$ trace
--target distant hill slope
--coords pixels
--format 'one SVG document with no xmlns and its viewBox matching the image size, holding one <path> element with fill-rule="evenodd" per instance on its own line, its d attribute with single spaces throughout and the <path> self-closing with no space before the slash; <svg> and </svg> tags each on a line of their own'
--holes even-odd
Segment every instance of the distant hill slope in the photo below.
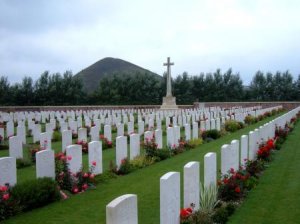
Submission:
<svg viewBox="0 0 300 224">
<path fill-rule="evenodd" d="M 137 72 L 143 73 L 147 73 L 156 77 L 160 79 L 162 79 L 162 77 L 150 71 L 138 66 L 126 61 L 120 59 L 108 57 L 98 61 L 90 66 L 84 69 L 74 76 L 79 77 L 82 79 L 84 85 L 84 89 L 89 93 L 90 93 L 97 89 L 98 86 L 100 81 L 103 77 L 107 75 L 111 75 L 115 73 L 121 73 L 134 74 Z"/>
</svg>

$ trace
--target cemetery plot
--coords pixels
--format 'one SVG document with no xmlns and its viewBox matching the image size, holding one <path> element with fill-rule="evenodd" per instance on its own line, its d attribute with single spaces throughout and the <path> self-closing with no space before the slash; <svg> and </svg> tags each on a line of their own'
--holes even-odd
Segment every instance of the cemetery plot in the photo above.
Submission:
<svg viewBox="0 0 300 224">
<path fill-rule="evenodd" d="M 162 147 L 165 148 L 168 146 L 172 153 L 172 146 L 175 145 L 175 147 L 180 147 L 182 144 L 181 140 L 184 136 L 189 135 L 188 131 L 189 129 L 183 128 L 187 126 L 188 121 L 190 125 L 193 121 L 193 113 L 197 113 L 191 110 L 184 114 L 172 116 L 173 120 L 177 120 L 174 126 L 171 120 L 169 124 L 170 128 L 165 126 L 166 118 L 169 114 L 164 112 L 164 113 L 152 111 L 148 111 L 147 113 L 135 114 L 137 120 L 142 119 L 146 122 L 146 126 L 150 124 L 144 135 L 148 136 L 147 134 L 149 133 L 149 139 L 154 137 L 155 144 L 162 142 Z M 99 133 L 99 135 L 105 132 L 105 125 L 107 137 L 111 137 L 112 143 L 119 149 L 112 149 L 104 150 L 104 139 L 102 140 L 103 154 L 102 158 L 103 164 L 102 172 L 108 170 L 109 166 L 108 165 L 110 161 L 116 161 L 117 157 L 123 159 L 127 157 L 132 160 L 135 157 L 130 155 L 138 155 L 138 151 L 137 146 L 144 142 L 144 137 L 137 134 L 124 133 L 124 136 L 117 137 L 117 131 L 116 124 L 120 121 L 118 117 L 122 117 L 122 112 L 118 111 L 114 116 L 106 114 L 107 116 L 101 118 L 100 112 L 97 119 L 104 121 L 100 125 L 103 127 L 98 129 L 104 131 Z M 74 145 L 78 140 L 85 141 L 85 135 L 87 142 L 90 141 L 90 137 L 88 137 L 88 132 L 83 131 L 83 138 L 81 131 L 77 130 L 72 133 L 73 138 L 66 146 L 66 159 L 70 165 L 71 171 L 75 173 L 81 170 L 83 164 L 84 169 L 88 170 L 90 168 L 91 164 L 96 166 L 101 164 L 101 160 L 96 161 L 91 158 L 89 158 L 90 154 L 86 155 L 84 154 L 82 149 L 82 145 Z M 53 134 L 59 130 L 59 122 L 57 120 L 56 129 L 52 129 L 44 133 L 48 133 L 47 144 L 50 137 L 51 148 L 48 147 L 48 145 L 40 145 L 38 150 L 35 154 L 35 158 L 37 165 L 40 160 L 39 156 L 41 152 L 46 151 L 59 153 L 63 153 L 62 142 L 51 142 L 51 131 L 54 130 Z M 18 183 L 29 179 L 33 179 L 35 175 L 27 175 L 26 177 L 22 177 L 22 173 L 28 173 L 29 170 L 34 170 L 33 164 L 31 167 L 24 169 L 18 169 Z M 168 145 L 167 142 L 167 134 L 166 127 L 168 130 L 173 129 L 173 137 L 172 144 Z M 159 117 L 158 121 L 162 121 L 162 126 L 163 130 L 158 129 L 154 131 L 156 127 L 155 121 L 157 117 Z M 89 116 L 87 112 L 78 112 L 78 116 L 88 116 L 95 117 L 92 111 Z M 198 122 L 195 117 L 194 123 L 200 123 L 201 123 L 201 112 L 199 112 Z M 33 140 L 30 136 L 30 138 L 26 139 L 27 144 L 23 146 L 27 147 Z M 244 118 L 246 115 L 247 109 L 238 108 L 243 114 Z M 79 130 L 91 129 L 85 126 L 85 121 L 81 125 L 86 128 L 82 128 Z M 119 143 L 115 142 L 116 137 L 122 139 L 120 142 L 120 148 Z M 46 131 L 46 127 L 42 123 L 41 127 L 42 131 Z M 115 155 L 115 150 L 121 152 L 120 156 Z M 199 133 L 198 139 L 204 131 L 198 129 Z M 95 155 L 99 158 L 101 154 L 99 150 Z M 93 145 L 88 144 L 88 148 L 92 151 Z M 139 129 L 137 124 L 134 128 L 135 132 Z M 136 136 L 132 140 L 133 144 L 131 147 L 131 136 Z M 140 154 L 144 155 L 145 153 L 142 147 Z M 49 174 L 37 175 L 40 176 L 52 176 Z M 202 119 L 206 118 L 203 110 Z M 134 121 L 127 121 L 125 117 L 125 122 L 129 123 Z M 154 128 L 152 125 L 152 117 L 154 121 Z M 122 160 L 120 164 L 116 163 L 118 166 L 122 166 Z M 276 108 L 269 108 L 270 112 Z M 223 113 L 220 108 L 220 112 L 219 117 Z M 71 119 L 73 119 L 72 116 L 73 113 L 70 113 Z M 65 116 L 61 113 L 61 119 Z M 215 115 L 209 115 L 212 116 L 219 114 L 217 113 L 212 113 Z M 49 112 L 49 119 L 51 116 L 51 112 Z M 178 116 L 182 116 L 181 117 L 178 122 Z M 98 169 L 97 173 L 102 173 Z M 97 145 L 96 148 L 98 148 L 101 146 Z M 0 152 L 4 154 L 8 152 Z M 125 143 L 124 139 L 128 140 Z M 48 170 L 53 169 L 51 168 L 47 168 Z M 64 132 L 66 130 L 60 129 Z M 45 118 L 45 122 L 48 120 Z M 157 139 L 158 143 L 155 143 Z M 53 167 L 48 165 L 47 167 Z M 129 117 L 130 117 L 130 110 L 129 113 Z M 173 149 L 177 154 L 176 150 Z M 133 111 L 131 111 L 133 116 Z M 126 130 L 130 130 L 131 128 Z M 46 115 L 43 116 L 47 117 Z"/>
</svg>

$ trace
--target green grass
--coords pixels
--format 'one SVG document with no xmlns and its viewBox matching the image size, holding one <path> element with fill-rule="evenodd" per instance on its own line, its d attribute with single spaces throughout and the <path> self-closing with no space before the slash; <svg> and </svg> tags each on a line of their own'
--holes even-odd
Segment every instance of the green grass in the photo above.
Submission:
<svg viewBox="0 0 300 224">
<path fill-rule="evenodd" d="M 266 223 L 279 224 L 300 223 L 300 171 L 300 152 L 299 147 L 300 125 L 298 124 L 294 130 L 289 136 L 287 140 L 282 147 L 282 149 L 276 153 L 274 160 L 270 165 L 270 167 L 266 170 L 261 178 L 257 188 L 251 191 L 243 204 L 230 219 L 229 223 L 234 224 L 241 224 L 239 223 L 248 224 L 253 223 L 268 224 Z"/>
<path fill-rule="evenodd" d="M 105 223 L 105 208 L 108 203 L 117 197 L 127 193 L 137 194 L 138 198 L 138 205 L 139 223 L 147 224 L 148 223 L 159 223 L 159 180 L 161 176 L 170 171 L 180 171 L 182 176 L 183 166 L 190 161 L 200 161 L 201 179 L 203 179 L 203 157 L 208 152 L 217 152 L 218 166 L 218 171 L 220 168 L 220 149 L 223 144 L 229 143 L 234 139 L 240 139 L 241 134 L 247 134 L 252 130 L 275 117 L 271 117 L 234 133 L 229 134 L 215 141 L 203 145 L 167 160 L 155 164 L 145 168 L 136 171 L 125 176 L 121 176 L 114 179 L 110 179 L 106 182 L 98 185 L 96 189 L 85 192 L 84 194 L 76 195 L 65 201 L 57 202 L 42 208 L 37 209 L 30 212 L 21 214 L 6 221 L 3 223 L 41 223 L 45 224 L 56 223 Z M 25 173 L 27 167 L 21 171 L 23 175 L 30 175 Z M 110 151 L 104 151 L 104 162 L 106 155 Z M 110 156 L 114 157 L 114 154 Z"/>
</svg>

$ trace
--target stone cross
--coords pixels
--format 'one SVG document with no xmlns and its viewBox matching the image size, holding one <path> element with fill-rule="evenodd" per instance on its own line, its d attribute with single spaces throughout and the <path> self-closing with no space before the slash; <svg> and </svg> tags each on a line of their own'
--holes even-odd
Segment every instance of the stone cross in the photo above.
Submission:
<svg viewBox="0 0 300 224">
<path fill-rule="evenodd" d="M 162 64 L 165 66 L 167 66 L 167 91 L 166 96 L 172 96 L 171 78 L 171 66 L 175 64 L 171 62 L 170 61 L 170 57 L 167 58 L 167 63 Z"/>
</svg>

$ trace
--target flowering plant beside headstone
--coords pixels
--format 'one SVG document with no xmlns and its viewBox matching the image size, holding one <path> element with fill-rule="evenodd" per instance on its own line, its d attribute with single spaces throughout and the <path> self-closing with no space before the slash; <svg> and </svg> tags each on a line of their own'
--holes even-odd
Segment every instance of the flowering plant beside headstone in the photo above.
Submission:
<svg viewBox="0 0 300 224">
<path fill-rule="evenodd" d="M 86 141 L 82 140 L 83 141 L 78 141 L 75 143 L 82 146 L 82 152 L 84 153 L 88 153 L 88 143 Z"/>
<path fill-rule="evenodd" d="M 59 153 L 55 155 L 55 170 L 56 176 L 55 178 L 61 190 L 66 190 L 74 194 L 80 193 L 86 191 L 90 186 L 94 186 L 94 181 L 95 175 L 93 174 L 93 170 L 96 166 L 96 162 L 92 162 L 92 166 L 91 166 L 89 171 L 85 172 L 81 169 L 80 171 L 76 173 L 72 173 L 69 169 L 68 165 L 68 161 L 72 160 L 72 156 L 67 156 L 63 153 Z"/>
<path fill-rule="evenodd" d="M 114 147 L 113 146 L 112 141 L 109 141 L 104 135 L 100 135 L 100 139 L 102 142 L 102 146 L 103 150 L 106 149 Z"/>
</svg>

